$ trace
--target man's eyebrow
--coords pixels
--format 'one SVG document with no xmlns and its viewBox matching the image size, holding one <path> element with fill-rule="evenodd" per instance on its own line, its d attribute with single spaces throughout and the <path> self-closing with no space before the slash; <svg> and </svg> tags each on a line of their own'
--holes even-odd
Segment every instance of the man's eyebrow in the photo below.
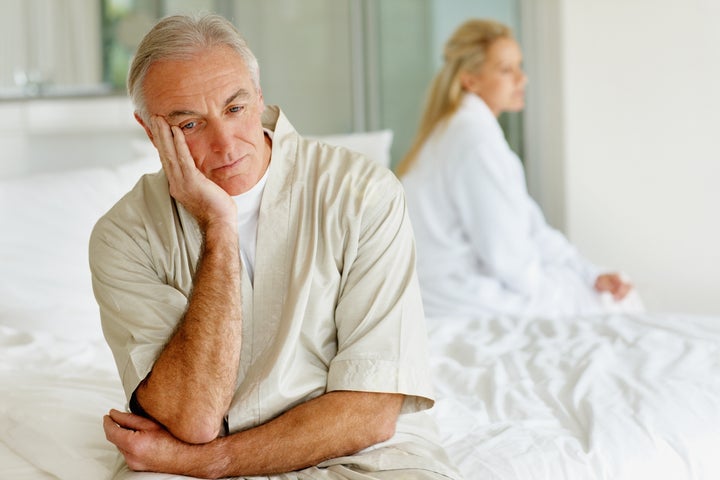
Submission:
<svg viewBox="0 0 720 480">
<path fill-rule="evenodd" d="M 226 106 L 231 103 L 237 99 L 249 99 L 251 96 L 251 92 L 243 88 L 241 88 L 238 90 L 233 94 L 228 97 L 225 101 L 224 105 Z"/>
<path fill-rule="evenodd" d="M 243 88 L 240 88 L 226 99 L 223 106 L 226 106 L 238 99 L 246 99 L 252 97 L 251 92 Z M 188 116 L 199 116 L 199 113 L 191 110 L 176 110 L 169 113 L 166 117 L 167 119 L 171 119 L 179 117 Z"/>
<path fill-rule="evenodd" d="M 197 113 L 190 110 L 175 110 L 168 114 L 165 118 L 169 120 L 177 117 L 192 116 L 197 116 L 198 114 Z"/>
</svg>

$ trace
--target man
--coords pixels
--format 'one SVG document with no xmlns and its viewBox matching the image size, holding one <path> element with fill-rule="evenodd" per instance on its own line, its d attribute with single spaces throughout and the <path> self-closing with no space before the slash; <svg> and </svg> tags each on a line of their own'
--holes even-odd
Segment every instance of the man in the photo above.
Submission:
<svg viewBox="0 0 720 480">
<path fill-rule="evenodd" d="M 90 264 L 105 335 L 113 352 L 133 414 L 112 410 L 104 420 L 105 435 L 125 457 L 118 478 L 132 478 L 130 470 L 170 473 L 206 478 L 267 475 L 290 479 L 458 478 L 432 435 L 432 424 L 422 411 L 432 406 L 421 301 L 414 269 L 414 246 L 401 188 L 394 176 L 361 156 L 299 137 L 278 107 L 265 108 L 256 60 L 231 24 L 217 15 L 195 18 L 176 16 L 161 20 L 143 39 L 130 70 L 127 87 L 136 107 L 136 117 L 159 152 L 163 170 L 144 178 L 97 223 L 90 241 Z"/>
</svg>

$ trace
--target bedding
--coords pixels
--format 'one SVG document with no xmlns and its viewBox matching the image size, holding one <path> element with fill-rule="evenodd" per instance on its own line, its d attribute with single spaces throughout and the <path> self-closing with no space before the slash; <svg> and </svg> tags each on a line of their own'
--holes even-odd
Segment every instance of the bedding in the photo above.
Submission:
<svg viewBox="0 0 720 480">
<path fill-rule="evenodd" d="M 720 370 L 720 319 L 685 315 L 645 314 L 614 314 L 580 318 L 537 318 L 501 317 L 428 319 L 432 356 L 438 400 L 433 410 L 449 453 L 469 479 L 511 480 L 530 479 L 642 479 L 667 480 L 720 478 Z"/>
<path fill-rule="evenodd" d="M 692 480 L 720 478 L 720 340 L 720 318 L 673 314 L 644 313 L 635 315 L 617 314 L 579 318 L 487 316 L 427 319 L 437 402 L 432 411 L 449 454 L 467 479 L 515 480 L 524 479 L 582 480 L 629 479 Z M 51 479 L 94 480 L 108 478 L 117 458 L 115 448 L 105 440 L 100 419 L 111 408 L 124 408 L 126 402 L 111 355 L 102 336 L 87 265 L 87 240 L 95 220 L 134 184 L 139 175 L 160 167 L 152 149 L 145 143 L 137 145 L 138 159 L 115 167 L 88 167 L 59 173 L 0 180 L 0 471 L 0 479 Z M 379 162 L 387 162 L 391 134 L 366 135 L 355 149 L 375 152 Z"/>
</svg>

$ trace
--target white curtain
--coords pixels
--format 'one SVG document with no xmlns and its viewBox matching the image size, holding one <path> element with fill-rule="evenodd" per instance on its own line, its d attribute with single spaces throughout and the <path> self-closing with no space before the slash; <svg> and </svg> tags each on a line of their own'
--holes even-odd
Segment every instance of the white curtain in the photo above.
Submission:
<svg viewBox="0 0 720 480">
<path fill-rule="evenodd" d="M 5 0 L 2 4 L 2 12 L 0 24 L 0 86 L 5 87 L 19 86 L 26 82 L 47 85 L 87 85 L 100 83 L 102 79 L 102 53 L 100 3 L 96 0 Z"/>
<path fill-rule="evenodd" d="M 24 10 L 25 0 L 8 0 L 2 3 L 2 13 L 0 16 L 0 88 L 4 89 L 16 86 L 14 76 L 16 70 L 24 72 L 27 68 L 27 46 L 25 42 L 25 19 Z"/>
</svg>

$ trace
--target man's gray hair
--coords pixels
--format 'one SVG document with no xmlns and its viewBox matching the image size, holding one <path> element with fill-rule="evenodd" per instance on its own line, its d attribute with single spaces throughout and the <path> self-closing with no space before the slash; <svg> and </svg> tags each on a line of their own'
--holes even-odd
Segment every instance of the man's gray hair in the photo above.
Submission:
<svg viewBox="0 0 720 480">
<path fill-rule="evenodd" d="M 159 21 L 145 36 L 139 45 L 128 72 L 127 85 L 128 93 L 138 114 L 144 119 L 148 120 L 143 84 L 149 68 L 155 62 L 163 60 L 189 60 L 206 48 L 218 46 L 227 46 L 235 50 L 242 59 L 249 71 L 255 89 L 259 92 L 259 66 L 256 58 L 234 25 L 222 16 L 214 14 L 197 16 L 176 15 L 167 17 Z"/>
</svg>

